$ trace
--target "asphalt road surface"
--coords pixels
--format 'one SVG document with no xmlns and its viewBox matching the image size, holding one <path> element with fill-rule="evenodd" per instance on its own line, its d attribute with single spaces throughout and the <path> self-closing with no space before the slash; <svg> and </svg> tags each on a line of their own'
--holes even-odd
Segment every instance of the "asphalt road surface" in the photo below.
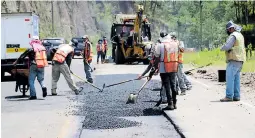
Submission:
<svg viewBox="0 0 255 138">
<path fill-rule="evenodd" d="M 78 86 L 85 87 L 80 95 L 76 95 L 70 90 L 62 75 L 58 83 L 58 96 L 50 96 L 51 82 L 51 66 L 46 68 L 45 77 L 45 83 L 48 88 L 48 92 L 49 96 L 42 98 L 42 93 L 37 81 L 36 86 L 38 100 L 29 101 L 26 97 L 21 97 L 21 92 L 15 93 L 15 82 L 1 82 L 2 86 L 1 90 L 2 96 L 2 137 L 11 138 L 61 138 L 67 137 L 68 138 L 99 138 L 103 137 L 120 138 L 124 137 L 129 138 L 138 138 L 143 137 L 152 138 L 178 138 L 180 137 L 175 128 L 167 118 L 163 115 L 160 107 L 153 108 L 159 98 L 159 92 L 151 90 L 160 86 L 160 80 L 151 80 L 145 87 L 141 93 L 136 104 L 125 104 L 130 93 L 136 93 L 145 81 L 145 80 L 134 81 L 121 85 L 105 88 L 103 92 L 100 92 L 96 89 L 83 82 L 77 78 L 73 77 Z M 111 63 L 104 64 L 92 65 L 97 69 L 93 72 L 94 84 L 101 88 L 105 84 L 107 85 L 129 79 L 134 79 L 147 67 L 143 65 L 115 65 Z M 76 59 L 72 61 L 72 71 L 83 78 L 85 78 L 84 67 L 81 59 Z"/>
</svg>

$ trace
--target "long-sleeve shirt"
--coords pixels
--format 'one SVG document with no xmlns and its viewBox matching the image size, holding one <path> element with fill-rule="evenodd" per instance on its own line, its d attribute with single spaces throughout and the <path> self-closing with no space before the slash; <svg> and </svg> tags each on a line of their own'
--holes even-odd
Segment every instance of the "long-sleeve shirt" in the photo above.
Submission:
<svg viewBox="0 0 255 138">
<path fill-rule="evenodd" d="M 147 74 L 151 69 L 153 67 L 151 62 L 146 69 L 142 74 L 141 76 L 143 76 Z"/>
<path fill-rule="evenodd" d="M 227 51 L 231 49 L 233 47 L 236 40 L 235 36 L 230 36 L 225 44 L 225 46 L 224 44 L 221 48 L 221 51 Z"/>
</svg>

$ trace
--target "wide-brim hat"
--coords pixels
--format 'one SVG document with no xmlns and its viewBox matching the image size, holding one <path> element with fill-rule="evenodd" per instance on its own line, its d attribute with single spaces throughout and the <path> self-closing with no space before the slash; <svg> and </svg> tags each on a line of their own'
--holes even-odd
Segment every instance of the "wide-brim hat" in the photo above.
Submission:
<svg viewBox="0 0 255 138">
<path fill-rule="evenodd" d="M 235 28 L 236 26 L 237 25 L 232 22 L 234 21 L 229 21 L 226 25 L 226 29 L 229 29 L 233 27 Z"/>
</svg>

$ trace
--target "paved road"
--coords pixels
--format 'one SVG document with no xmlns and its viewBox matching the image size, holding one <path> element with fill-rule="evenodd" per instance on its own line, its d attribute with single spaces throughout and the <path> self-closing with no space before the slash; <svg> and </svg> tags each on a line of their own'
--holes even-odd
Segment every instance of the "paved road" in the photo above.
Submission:
<svg viewBox="0 0 255 138">
<path fill-rule="evenodd" d="M 83 138 L 104 137 L 141 137 L 176 138 L 180 137 L 169 120 L 166 119 L 162 114 L 160 108 L 152 108 L 157 103 L 155 103 L 159 98 L 159 93 L 150 90 L 161 85 L 158 80 L 154 80 L 149 83 L 142 92 L 137 104 L 126 104 L 127 98 L 130 92 L 136 92 L 145 80 L 137 81 L 105 89 L 104 92 L 99 92 L 95 89 L 75 78 L 74 78 L 78 86 L 83 86 L 84 88 L 83 92 L 77 96 L 72 93 L 68 87 L 62 75 L 58 85 L 58 90 L 59 96 L 47 96 L 46 98 L 42 98 L 42 94 L 38 83 L 36 82 L 38 100 L 28 101 L 27 98 L 22 98 L 18 96 L 22 93 L 15 93 L 14 90 L 15 82 L 1 82 L 2 86 L 1 90 L 2 94 L 2 137 L 21 138 L 58 138 L 72 138 L 79 137 Z M 96 69 L 93 73 L 96 85 L 100 87 L 105 83 L 106 85 L 128 79 L 133 79 L 147 67 L 143 65 L 120 65 L 106 64 L 100 65 L 95 65 Z M 72 61 L 72 68 L 73 72 L 80 76 L 84 77 L 83 66 L 81 59 L 77 59 Z M 45 79 L 46 85 L 49 86 L 49 91 L 51 84 L 51 66 L 46 68 Z"/>
</svg>

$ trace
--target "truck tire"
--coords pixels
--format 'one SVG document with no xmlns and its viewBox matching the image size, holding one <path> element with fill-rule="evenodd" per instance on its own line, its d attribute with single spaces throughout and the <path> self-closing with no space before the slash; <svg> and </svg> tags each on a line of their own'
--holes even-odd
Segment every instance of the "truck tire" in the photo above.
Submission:
<svg viewBox="0 0 255 138">
<path fill-rule="evenodd" d="M 120 48 L 118 47 L 116 47 L 115 54 L 115 63 L 118 64 L 124 64 L 124 57 L 122 52 Z"/>
<path fill-rule="evenodd" d="M 148 65 L 150 61 L 148 59 L 144 59 L 143 62 L 144 65 Z"/>
</svg>

